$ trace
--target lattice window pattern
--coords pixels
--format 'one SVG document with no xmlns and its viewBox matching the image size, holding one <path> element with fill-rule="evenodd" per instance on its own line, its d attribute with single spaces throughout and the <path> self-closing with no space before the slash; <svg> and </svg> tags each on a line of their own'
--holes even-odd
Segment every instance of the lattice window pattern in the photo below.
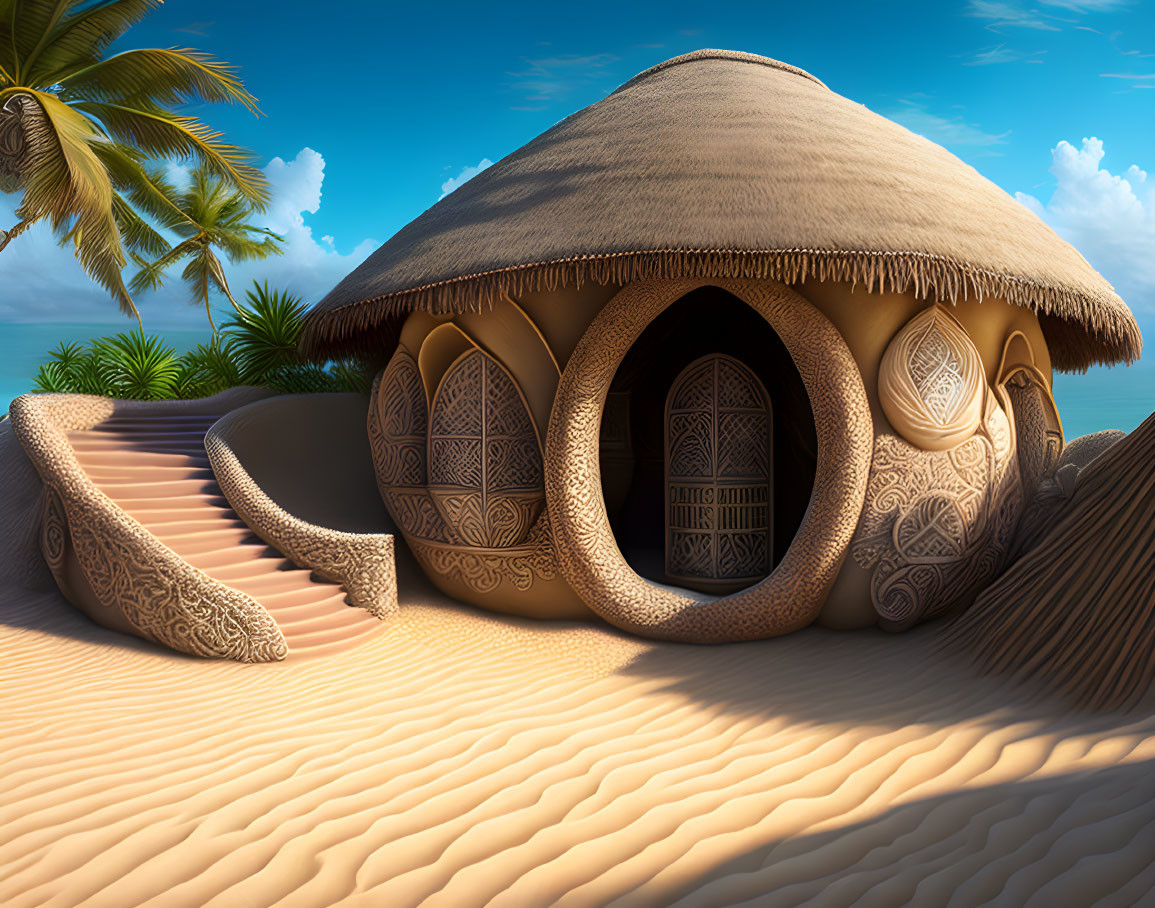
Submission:
<svg viewBox="0 0 1155 908">
<path fill-rule="evenodd" d="M 541 452 L 525 400 L 512 377 L 494 359 L 476 349 L 463 354 L 444 374 L 433 403 L 429 429 L 429 491 L 440 513 L 466 545 L 497 549 L 520 544 L 526 537 L 545 504 Z"/>
<path fill-rule="evenodd" d="M 741 362 L 724 354 L 711 354 L 687 366 L 673 383 L 666 402 L 666 573 L 671 581 L 713 593 L 742 587 L 767 575 L 771 568 L 773 520 L 772 459 L 772 413 L 768 394 L 757 376 Z"/>
</svg>

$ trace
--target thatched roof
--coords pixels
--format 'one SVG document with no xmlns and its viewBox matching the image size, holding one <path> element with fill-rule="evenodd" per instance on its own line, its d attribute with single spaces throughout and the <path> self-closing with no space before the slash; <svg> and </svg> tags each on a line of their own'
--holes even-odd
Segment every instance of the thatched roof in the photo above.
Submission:
<svg viewBox="0 0 1155 908">
<path fill-rule="evenodd" d="M 519 293 L 588 280 L 619 283 L 658 276 L 844 280 L 951 301 L 969 297 L 996 297 L 1038 311 L 1056 368 L 1071 369 L 1137 358 L 1142 342 L 1133 315 L 1107 282 L 1035 215 L 945 149 L 841 96 L 807 73 L 767 58 L 727 51 L 703 50 L 666 61 L 628 81 L 611 95 L 567 118 L 454 191 L 402 229 L 341 282 L 309 314 L 303 345 L 316 355 L 347 348 L 406 311 L 448 312 L 483 309 L 502 293 Z"/>
</svg>

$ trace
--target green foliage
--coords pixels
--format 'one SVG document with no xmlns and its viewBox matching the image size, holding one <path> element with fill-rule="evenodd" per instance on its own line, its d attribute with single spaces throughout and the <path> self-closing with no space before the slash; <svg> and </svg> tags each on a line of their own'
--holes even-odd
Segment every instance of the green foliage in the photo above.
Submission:
<svg viewBox="0 0 1155 908">
<path fill-rule="evenodd" d="M 180 358 L 180 371 L 173 387 L 175 395 L 182 400 L 210 396 L 244 383 L 237 365 L 235 344 L 231 338 L 218 334 L 213 336 L 207 344 L 200 344 Z"/>
<path fill-rule="evenodd" d="M 253 288 L 245 292 L 248 305 L 241 305 L 222 327 L 222 332 L 235 341 L 243 382 L 253 384 L 267 384 L 274 381 L 274 377 L 302 364 L 297 352 L 297 345 L 303 326 L 303 318 L 307 307 L 300 298 L 279 290 L 270 291 L 267 285 L 254 283 Z"/>
<path fill-rule="evenodd" d="M 41 366 L 35 379 L 35 390 L 42 391 L 93 394 L 129 399 L 148 400 L 170 399 L 175 396 L 175 385 L 180 372 L 180 364 L 173 350 L 158 336 L 147 336 L 138 330 L 104 338 L 94 339 L 88 348 L 75 344 L 61 344 L 49 354 L 50 360 Z"/>
<path fill-rule="evenodd" d="M 76 390 L 71 381 L 71 376 L 62 368 L 58 362 L 51 361 L 40 366 L 34 380 L 34 391 L 45 393 L 75 392 Z"/>
<path fill-rule="evenodd" d="M 335 361 L 332 365 L 331 372 L 335 390 L 339 391 L 369 394 L 375 374 L 378 370 L 373 364 L 363 359 L 354 357 Z"/>
<path fill-rule="evenodd" d="M 75 343 L 65 345 L 62 341 L 50 354 L 50 360 L 41 366 L 37 374 L 35 387 L 36 391 L 94 394 L 111 394 L 110 368 L 100 353 Z"/>
<path fill-rule="evenodd" d="M 92 352 L 104 363 L 106 380 L 114 397 L 138 400 L 161 400 L 174 398 L 174 385 L 180 373 L 180 366 L 175 352 L 158 336 L 147 337 L 139 330 L 92 341 Z"/>
<path fill-rule="evenodd" d="M 271 371 L 262 384 L 282 393 L 300 394 L 328 392 L 337 390 L 332 376 L 322 365 L 311 363 L 288 363 Z"/>
<path fill-rule="evenodd" d="M 304 361 L 296 351 L 307 306 L 296 296 L 255 283 L 246 294 L 247 305 L 241 305 L 209 341 L 178 357 L 160 336 L 145 336 L 140 330 L 92 340 L 88 345 L 59 343 L 35 376 L 35 391 L 77 393 L 143 400 L 186 399 L 210 396 L 239 385 L 263 385 L 281 393 L 355 392 L 368 394 L 376 367 L 367 360 L 352 357 L 321 365 Z"/>
<path fill-rule="evenodd" d="M 160 5 L 162 0 L 0 0 L 0 131 L 10 139 L 0 158 L 0 188 L 23 192 L 9 240 L 37 221 L 47 219 L 61 243 L 71 244 L 82 267 L 117 300 L 123 313 L 138 315 L 121 273 L 126 263 L 125 250 L 159 256 L 164 240 L 139 217 L 168 210 L 143 168 L 145 159 L 192 159 L 258 210 L 269 203 L 268 183 L 245 150 L 223 142 L 220 133 L 175 108 L 198 102 L 238 104 L 257 114 L 256 101 L 239 80 L 234 68 L 201 52 L 184 48 L 128 49 L 108 56 L 108 49 L 135 24 Z M 50 368 L 43 377 L 49 382 L 63 377 Z"/>
<path fill-rule="evenodd" d="M 148 182 L 156 193 L 155 197 L 139 197 L 138 202 L 143 208 L 156 201 L 155 218 L 182 239 L 171 249 L 165 242 L 150 260 L 135 251 L 130 256 L 139 269 L 129 286 L 133 293 L 156 289 L 162 285 L 168 269 L 183 261 L 185 265 L 181 277 L 189 289 L 191 301 L 204 307 L 215 333 L 211 310 L 211 293 L 222 293 L 240 311 L 230 289 L 222 263 L 215 250 L 222 250 L 232 263 L 262 259 L 282 253 L 283 238 L 269 230 L 248 224 L 256 209 L 238 190 L 230 188 L 220 177 L 202 166 L 193 172 L 189 187 L 182 191 L 167 181 L 160 169 L 147 172 Z"/>
</svg>

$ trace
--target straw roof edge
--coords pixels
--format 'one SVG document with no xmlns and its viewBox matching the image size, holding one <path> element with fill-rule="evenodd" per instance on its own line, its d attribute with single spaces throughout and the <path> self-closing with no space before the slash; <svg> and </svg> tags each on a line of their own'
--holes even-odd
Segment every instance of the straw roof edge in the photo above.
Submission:
<svg viewBox="0 0 1155 908">
<path fill-rule="evenodd" d="M 794 249 L 748 251 L 724 249 L 690 250 L 665 249 L 578 256 L 476 273 L 308 312 L 300 346 L 305 355 L 316 359 L 366 349 L 367 332 L 386 330 L 395 335 L 395 319 L 418 309 L 439 314 L 486 310 L 504 293 L 512 296 L 584 283 L 615 284 L 666 278 L 715 278 L 768 279 L 794 285 L 810 279 L 861 284 L 869 291 L 914 292 L 916 297 L 954 303 L 959 300 L 995 298 L 1036 311 L 1040 317 L 1055 369 L 1081 372 L 1091 365 L 1133 361 L 1139 357 L 1143 341 L 1133 315 L 1115 294 L 1089 294 L 1087 290 L 1052 286 L 984 269 L 940 255 L 914 251 L 861 251 Z"/>
</svg>

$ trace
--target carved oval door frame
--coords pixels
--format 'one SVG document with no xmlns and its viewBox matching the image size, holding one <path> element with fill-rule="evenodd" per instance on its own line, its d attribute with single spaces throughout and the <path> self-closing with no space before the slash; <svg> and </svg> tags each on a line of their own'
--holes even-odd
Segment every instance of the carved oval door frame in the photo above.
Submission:
<svg viewBox="0 0 1155 908">
<path fill-rule="evenodd" d="M 647 637 L 692 642 L 719 642 L 758 639 L 785 633 L 810 624 L 819 614 L 855 533 L 866 492 L 874 433 L 866 391 L 858 366 L 837 328 L 804 298 L 779 282 L 699 278 L 640 281 L 627 285 L 609 300 L 587 328 L 566 365 L 551 415 L 545 453 L 545 490 L 559 572 L 590 609 L 618 627 Z M 705 284 L 727 290 L 759 313 L 778 334 L 798 368 L 814 414 L 818 448 L 815 480 L 808 509 L 786 553 L 769 576 L 748 589 L 722 597 L 691 593 L 651 582 L 639 576 L 625 560 L 614 537 L 603 498 L 598 450 L 602 408 L 619 365 L 644 328 L 678 299 Z"/>
</svg>

